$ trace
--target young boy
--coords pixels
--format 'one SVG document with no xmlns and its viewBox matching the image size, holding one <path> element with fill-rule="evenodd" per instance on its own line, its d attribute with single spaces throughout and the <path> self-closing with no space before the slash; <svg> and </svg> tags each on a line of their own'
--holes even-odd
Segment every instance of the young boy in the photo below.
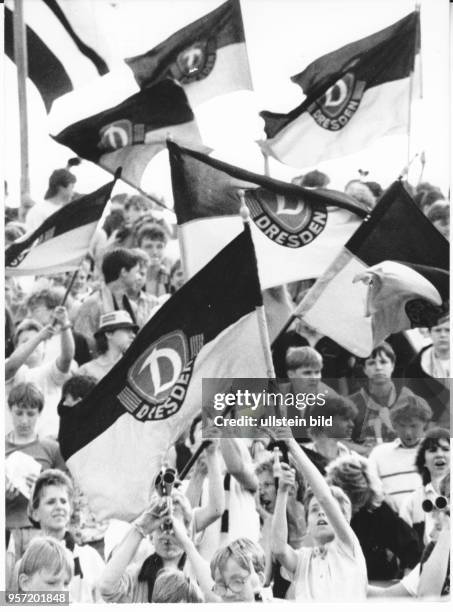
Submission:
<svg viewBox="0 0 453 612">
<path fill-rule="evenodd" d="M 58 443 L 50 438 L 40 438 L 37 433 L 38 425 L 44 404 L 44 395 L 34 383 L 20 383 L 12 388 L 8 396 L 8 405 L 13 428 L 5 437 L 5 455 L 7 459 L 14 452 L 18 451 L 35 459 L 44 470 L 51 468 L 65 469 L 65 465 L 60 453 Z M 27 516 L 27 498 L 18 490 L 7 476 L 6 481 L 6 528 L 12 531 L 16 558 L 20 558 L 23 554 L 32 537 L 37 534 Z M 30 473 L 26 480 L 31 491 L 36 476 Z"/>
<path fill-rule="evenodd" d="M 33 539 L 19 563 L 17 571 L 19 592 L 41 591 L 56 592 L 67 591 L 73 577 L 73 564 L 71 556 L 68 550 L 60 543 L 52 537 L 37 537 Z"/>
<path fill-rule="evenodd" d="M 70 589 L 71 597 L 74 602 L 96 602 L 101 601 L 97 585 L 105 565 L 98 553 L 90 546 L 81 546 L 77 545 L 68 530 L 73 507 L 73 489 L 72 484 L 68 476 L 59 470 L 44 470 L 36 481 L 30 501 L 28 510 L 30 519 L 34 526 L 40 528 L 44 535 L 51 536 L 65 545 L 72 555 L 74 570 L 74 576 Z"/>
<path fill-rule="evenodd" d="M 352 402 L 345 398 L 338 396 L 326 396 L 324 405 L 317 404 L 310 409 L 310 417 L 315 418 L 323 416 L 327 418 L 332 417 L 332 426 L 327 427 L 319 426 L 309 426 L 309 434 L 312 441 L 303 447 L 314 451 L 323 456 L 329 462 L 342 455 L 357 454 L 340 440 L 349 440 L 353 430 L 354 424 L 354 419 L 357 414 L 357 410 Z"/>
<path fill-rule="evenodd" d="M 370 468 L 381 481 L 384 493 L 394 502 L 398 512 L 403 502 L 411 492 L 419 487 L 422 483 L 416 467 L 415 462 L 418 446 L 424 435 L 432 416 L 432 412 L 428 405 L 423 399 L 416 396 L 408 396 L 403 405 L 393 409 L 390 413 L 391 421 L 398 437 L 393 441 L 376 446 L 369 455 L 369 462 Z"/>
<path fill-rule="evenodd" d="M 140 230 L 137 237 L 137 246 L 141 249 L 146 252 L 150 260 L 145 287 L 146 292 L 158 297 L 168 292 L 169 288 L 169 272 L 164 260 L 165 251 L 168 241 L 168 236 L 165 229 L 161 226 L 157 224 L 146 224 Z"/>
<path fill-rule="evenodd" d="M 286 516 L 286 507 L 289 489 L 294 485 L 294 473 L 287 464 L 282 463 L 272 528 L 272 551 L 286 571 L 286 576 L 294 582 L 295 600 L 322 601 L 353 601 L 365 599 L 367 590 L 367 573 L 365 559 L 358 540 L 349 524 L 351 517 L 351 503 L 343 491 L 337 487 L 329 487 L 324 478 L 294 439 L 289 428 L 276 428 L 268 432 L 276 439 L 285 440 L 297 470 L 301 472 L 310 487 L 306 493 L 304 506 L 306 515 L 307 531 L 314 543 L 313 547 L 303 547 L 296 551 L 287 543 L 288 531 Z"/>
</svg>

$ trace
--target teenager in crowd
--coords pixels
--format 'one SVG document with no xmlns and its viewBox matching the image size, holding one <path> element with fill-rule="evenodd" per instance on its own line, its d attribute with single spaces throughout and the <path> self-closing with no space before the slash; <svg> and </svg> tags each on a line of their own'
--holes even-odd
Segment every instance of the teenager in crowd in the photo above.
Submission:
<svg viewBox="0 0 453 612">
<path fill-rule="evenodd" d="M 427 544 L 433 528 L 433 515 L 424 511 L 423 506 L 425 500 L 433 503 L 440 493 L 440 483 L 443 477 L 448 473 L 450 464 L 450 434 L 446 429 L 436 428 L 427 432 L 419 446 L 415 460 L 416 467 L 422 479 L 422 484 L 405 499 L 400 510 L 400 515 L 409 525 L 413 526 L 419 537 L 421 544 Z"/>
</svg>

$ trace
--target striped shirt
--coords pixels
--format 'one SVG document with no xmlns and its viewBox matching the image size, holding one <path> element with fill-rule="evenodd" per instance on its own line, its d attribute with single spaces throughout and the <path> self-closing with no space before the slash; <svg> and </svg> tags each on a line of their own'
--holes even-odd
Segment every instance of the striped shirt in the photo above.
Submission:
<svg viewBox="0 0 453 612">
<path fill-rule="evenodd" d="M 395 503 L 399 511 L 404 500 L 416 489 L 422 484 L 422 480 L 415 467 L 415 460 L 418 447 L 408 448 L 404 446 L 399 438 L 391 442 L 381 444 L 375 447 L 371 452 L 369 456 L 369 460 L 370 468 L 382 482 L 384 493 L 389 496 Z"/>
</svg>

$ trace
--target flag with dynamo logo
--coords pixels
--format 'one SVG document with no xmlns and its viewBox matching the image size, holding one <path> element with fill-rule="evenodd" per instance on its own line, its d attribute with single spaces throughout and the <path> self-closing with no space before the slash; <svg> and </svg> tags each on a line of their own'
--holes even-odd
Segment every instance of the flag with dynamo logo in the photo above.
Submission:
<svg viewBox="0 0 453 612">
<path fill-rule="evenodd" d="M 174 207 L 178 223 L 182 254 L 187 275 L 191 277 L 201 268 L 228 242 L 242 230 L 240 189 L 244 191 L 244 200 L 250 214 L 252 236 L 257 256 L 260 284 L 264 289 L 303 279 L 316 278 L 321 275 L 367 214 L 348 196 L 342 193 L 326 189 L 311 190 L 253 173 L 211 157 L 205 153 L 182 147 L 173 142 L 168 142 L 174 200 Z"/>
<path fill-rule="evenodd" d="M 213 11 L 183 28 L 146 53 L 126 60 L 141 88 L 145 88 L 166 77 L 174 78 L 183 86 L 192 105 L 200 104 L 216 96 L 239 90 L 251 90 L 252 86 L 243 25 L 239 0 L 228 0 Z"/>
<path fill-rule="evenodd" d="M 372 35 L 349 44 L 314 61 L 300 74 L 294 76 L 290 79 L 301 87 L 306 97 L 302 104 L 286 114 L 264 111 L 260 113 L 265 121 L 266 140 L 259 143 L 266 153 L 289 165 L 301 168 L 314 165 L 324 160 L 342 157 L 363 149 L 380 137 L 407 132 L 409 127 L 411 95 L 417 95 L 417 86 L 411 80 L 418 76 L 420 43 L 420 18 L 417 10 L 394 24 Z"/>
<path fill-rule="evenodd" d="M 18 239 L 5 250 L 5 275 L 10 276 L 48 274 L 78 269 L 83 257 L 88 253 L 91 240 L 111 194 L 115 181 L 112 181 L 91 194 L 83 196 L 61 208 L 46 219 L 36 230 Z"/>
<path fill-rule="evenodd" d="M 113 517 L 131 520 L 148 506 L 153 490 L 155 477 L 168 451 L 199 413 L 206 398 L 202 396 L 202 379 L 265 378 L 273 374 L 268 368 L 269 346 L 262 339 L 264 315 L 253 244 L 248 226 L 195 276 L 171 297 L 139 333 L 123 357 L 82 402 L 70 408 L 61 407 L 59 439 L 62 454 L 71 472 L 86 495 L 91 508 L 100 518 Z"/>
</svg>

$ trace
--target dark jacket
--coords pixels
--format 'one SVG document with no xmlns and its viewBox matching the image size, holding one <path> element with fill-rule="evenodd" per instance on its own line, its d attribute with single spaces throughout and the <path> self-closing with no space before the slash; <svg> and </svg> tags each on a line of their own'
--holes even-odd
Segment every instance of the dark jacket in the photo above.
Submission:
<svg viewBox="0 0 453 612">
<path fill-rule="evenodd" d="M 388 503 L 384 502 L 377 508 L 369 509 L 363 508 L 352 517 L 351 526 L 359 541 L 366 561 L 368 577 L 369 580 L 388 580 L 400 577 L 402 570 L 415 567 L 419 561 L 422 551 L 417 535 L 413 529 L 391 509 Z"/>
<path fill-rule="evenodd" d="M 421 359 L 424 352 L 430 348 L 429 346 L 422 349 L 410 363 L 405 371 L 406 384 L 414 393 L 427 401 L 433 413 L 433 419 L 439 427 L 450 429 L 450 415 L 449 411 L 450 399 L 450 394 L 448 385 L 443 384 L 445 380 L 434 378 L 425 372 L 421 366 Z"/>
</svg>

